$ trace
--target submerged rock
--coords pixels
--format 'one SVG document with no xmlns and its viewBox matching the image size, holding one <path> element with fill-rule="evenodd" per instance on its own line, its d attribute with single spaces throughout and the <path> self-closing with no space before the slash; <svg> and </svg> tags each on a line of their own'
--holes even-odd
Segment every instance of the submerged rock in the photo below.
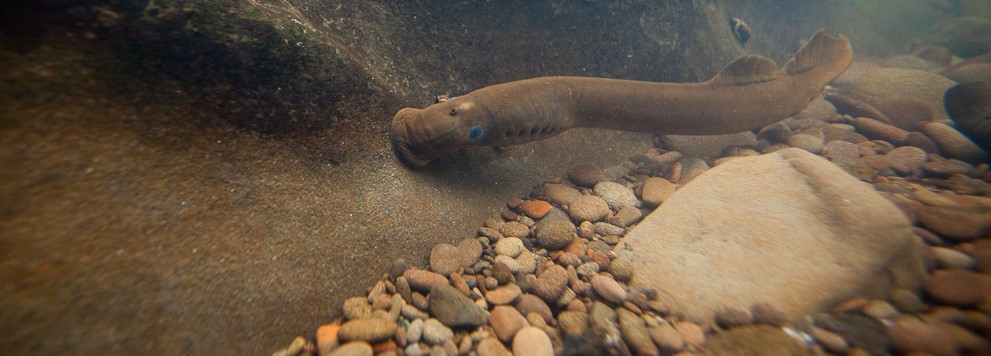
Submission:
<svg viewBox="0 0 991 356">
<path fill-rule="evenodd" d="M 780 310 L 789 319 L 828 309 L 833 302 L 862 292 L 882 297 L 893 287 L 915 288 L 923 282 L 924 274 L 919 245 L 907 220 L 897 208 L 873 190 L 825 160 L 800 149 L 784 149 L 768 155 L 735 159 L 713 168 L 679 190 L 627 234 L 626 241 L 636 255 L 632 286 L 656 289 L 661 302 L 693 319 L 708 320 L 726 306 L 747 310 L 755 303 L 765 302 Z"/>
<path fill-rule="evenodd" d="M 932 120 L 950 120 L 943 106 L 943 96 L 946 90 L 957 83 L 937 74 L 918 70 L 895 68 L 882 68 L 874 71 L 852 82 L 847 86 L 841 88 L 842 94 L 870 105 L 884 113 L 892 122 L 896 126 L 906 130 L 913 130 L 917 122 L 893 116 L 883 110 L 887 107 L 893 107 L 898 108 L 898 101 L 912 100 L 924 104 L 932 113 Z M 895 100 L 895 104 L 888 103 Z"/>
<path fill-rule="evenodd" d="M 982 81 L 978 82 L 971 82 L 957 85 L 949 89 L 945 95 L 945 103 L 946 109 L 960 130 L 975 142 L 986 150 L 991 149 L 991 81 Z M 991 73 L 991 66 L 986 70 Z"/>
</svg>

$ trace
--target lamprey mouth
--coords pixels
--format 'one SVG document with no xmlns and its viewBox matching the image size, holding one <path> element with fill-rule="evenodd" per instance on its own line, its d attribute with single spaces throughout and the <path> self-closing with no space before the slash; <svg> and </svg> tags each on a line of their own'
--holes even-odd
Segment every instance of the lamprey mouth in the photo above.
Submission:
<svg viewBox="0 0 991 356">
<path fill-rule="evenodd" d="M 421 168 L 425 167 L 434 159 L 438 158 L 440 155 L 430 154 L 417 149 L 423 144 L 415 139 L 422 138 L 422 133 L 416 132 L 412 126 L 416 123 L 410 122 L 416 119 L 422 111 L 421 109 L 411 108 L 403 108 L 394 117 L 391 128 L 390 136 L 393 147 L 400 157 L 403 162 L 415 168 Z"/>
</svg>

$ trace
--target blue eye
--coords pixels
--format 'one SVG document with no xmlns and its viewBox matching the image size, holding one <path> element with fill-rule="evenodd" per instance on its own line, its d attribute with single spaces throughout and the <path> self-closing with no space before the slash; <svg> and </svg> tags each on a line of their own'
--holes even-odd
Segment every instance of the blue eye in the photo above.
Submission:
<svg viewBox="0 0 991 356">
<path fill-rule="evenodd" d="M 479 125 L 475 125 L 469 129 L 468 136 L 468 140 L 471 141 L 475 141 L 482 137 L 484 133 L 484 129 Z"/>
</svg>

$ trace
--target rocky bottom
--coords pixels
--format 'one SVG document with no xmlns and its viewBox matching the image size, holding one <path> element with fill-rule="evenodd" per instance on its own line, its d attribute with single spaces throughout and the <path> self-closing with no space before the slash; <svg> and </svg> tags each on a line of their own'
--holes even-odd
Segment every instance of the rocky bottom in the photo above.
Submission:
<svg viewBox="0 0 991 356">
<path fill-rule="evenodd" d="M 278 355 L 318 354 L 325 355 L 429 355 L 674 354 L 883 354 L 887 353 L 988 354 L 991 335 L 991 194 L 989 166 L 985 163 L 973 165 L 908 145 L 897 147 L 886 141 L 867 138 L 845 122 L 852 119 L 835 114 L 822 118 L 793 118 L 762 131 L 750 143 L 729 145 L 718 158 L 708 160 L 686 157 L 676 151 L 654 148 L 617 165 L 601 169 L 581 162 L 570 167 L 565 178 L 555 176 L 523 197 L 507 200 L 506 209 L 457 245 L 434 245 L 427 267 L 410 266 L 400 260 L 365 294 L 343 302 L 343 319 L 319 327 L 314 338 L 299 337 Z M 922 290 L 896 289 L 883 299 L 857 297 L 837 303 L 831 310 L 788 321 L 774 304 L 756 303 L 749 310 L 725 309 L 712 320 L 690 320 L 655 299 L 657 291 L 631 287 L 632 261 L 643 251 L 630 251 L 624 241 L 626 233 L 683 185 L 706 170 L 736 157 L 768 153 L 793 145 L 821 155 L 872 186 L 902 210 L 915 226 L 914 234 L 922 244 L 927 277 Z"/>
</svg>

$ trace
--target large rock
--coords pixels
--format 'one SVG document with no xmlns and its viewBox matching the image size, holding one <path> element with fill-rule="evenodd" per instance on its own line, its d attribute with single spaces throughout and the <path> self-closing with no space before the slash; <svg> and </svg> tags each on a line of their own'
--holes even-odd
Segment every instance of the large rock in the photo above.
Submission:
<svg viewBox="0 0 991 356">
<path fill-rule="evenodd" d="M 916 101 L 924 104 L 932 111 L 932 119 L 939 121 L 950 120 L 943 106 L 943 96 L 947 89 L 953 86 L 956 82 L 934 73 L 902 68 L 883 68 L 874 71 L 854 81 L 841 89 L 844 94 L 868 104 L 888 115 L 894 125 L 907 130 L 914 130 L 917 122 L 913 122 L 908 118 L 899 117 L 896 112 L 885 111 L 902 107 L 894 103 L 903 103 L 907 101 Z M 897 114 L 893 118 L 891 114 Z"/>
<path fill-rule="evenodd" d="M 636 256 L 632 284 L 636 287 L 654 288 L 663 303 L 693 319 L 709 321 L 720 308 L 731 307 L 747 310 L 755 303 L 766 302 L 780 310 L 790 319 L 823 310 L 858 293 L 882 298 L 892 287 L 917 288 L 925 278 L 918 241 L 912 236 L 912 227 L 899 210 L 867 185 L 857 180 L 826 160 L 799 149 L 790 148 L 761 156 L 737 158 L 711 169 L 680 189 L 629 233 L 626 240 Z"/>
</svg>

